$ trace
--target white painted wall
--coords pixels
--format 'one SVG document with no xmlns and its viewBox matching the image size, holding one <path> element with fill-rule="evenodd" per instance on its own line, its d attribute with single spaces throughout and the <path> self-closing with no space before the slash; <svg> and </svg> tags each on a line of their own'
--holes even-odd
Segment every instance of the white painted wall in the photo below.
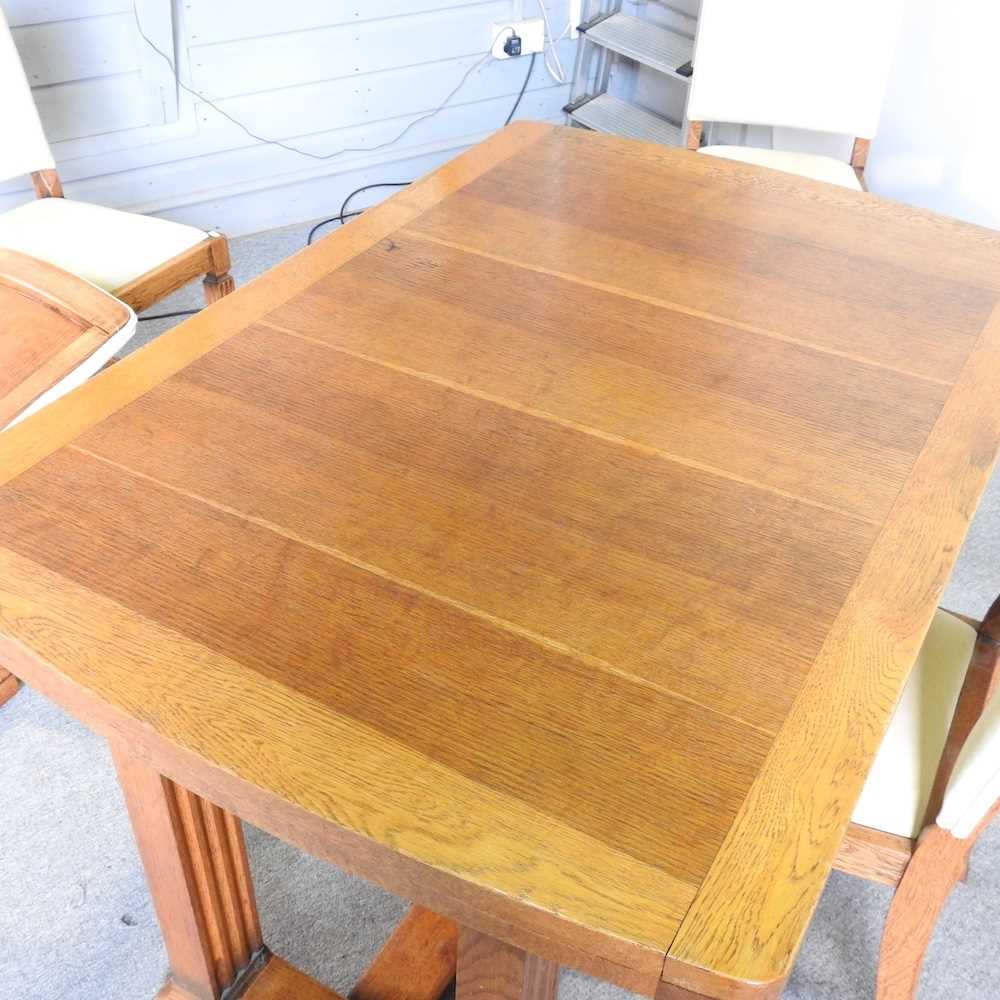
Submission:
<svg viewBox="0 0 1000 1000">
<path fill-rule="evenodd" d="M 1000 64 L 997 48 L 1000 40 L 1000 5 L 993 0 L 907 0 L 905 17 L 878 132 L 872 146 L 867 173 L 872 191 L 995 228 L 1000 228 Z"/>
<path fill-rule="evenodd" d="M 388 148 L 315 160 L 251 138 L 205 102 L 175 87 L 168 65 L 139 38 L 130 0 L 0 0 L 11 25 L 69 196 L 154 214 L 236 235 L 335 213 L 347 192 L 368 182 L 411 179 L 435 167 L 501 126 L 528 70 L 528 58 L 488 62 L 472 74 L 445 110 L 418 125 Z M 442 101 L 489 47 L 492 22 L 538 14 L 536 0 L 183 0 L 136 0 L 144 31 L 176 58 L 182 79 L 262 137 L 276 138 L 318 154 L 378 147 Z M 558 121 L 569 90 L 548 78 L 540 56 L 517 117 Z M 0 186 L 0 211 L 30 197 L 27 178 Z M 556 34 L 567 24 L 569 0 L 546 0 Z M 571 68 L 573 41 L 562 42 L 562 61 Z"/>
</svg>

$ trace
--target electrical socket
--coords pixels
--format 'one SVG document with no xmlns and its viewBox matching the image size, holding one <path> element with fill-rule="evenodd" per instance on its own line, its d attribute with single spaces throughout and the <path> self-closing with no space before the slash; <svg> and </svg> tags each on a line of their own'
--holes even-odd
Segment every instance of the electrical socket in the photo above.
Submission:
<svg viewBox="0 0 1000 1000">
<path fill-rule="evenodd" d="M 504 51 L 504 44 L 507 38 L 513 33 L 521 37 L 522 41 L 521 55 L 527 55 L 543 51 L 545 40 L 544 20 L 540 17 L 528 19 L 494 22 L 491 28 L 492 54 L 496 59 L 506 59 L 513 58 Z"/>
</svg>

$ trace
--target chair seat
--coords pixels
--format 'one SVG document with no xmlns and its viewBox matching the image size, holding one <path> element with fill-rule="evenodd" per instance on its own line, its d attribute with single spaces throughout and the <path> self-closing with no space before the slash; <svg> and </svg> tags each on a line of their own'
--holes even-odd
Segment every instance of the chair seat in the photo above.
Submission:
<svg viewBox="0 0 1000 1000">
<path fill-rule="evenodd" d="M 118 289 L 206 239 L 208 234 L 196 228 L 165 220 L 57 197 L 35 199 L 0 215 L 0 245 L 52 263 L 109 291 Z"/>
<path fill-rule="evenodd" d="M 976 642 L 976 632 L 970 625 L 939 609 L 933 620 L 852 817 L 854 823 L 904 837 L 915 838 L 921 831 L 925 812 L 958 698 Z"/>
<path fill-rule="evenodd" d="M 832 157 L 803 153 L 738 146 L 715 145 L 699 148 L 698 153 L 754 164 L 856 190 L 863 190 L 858 178 L 850 164 Z"/>
</svg>

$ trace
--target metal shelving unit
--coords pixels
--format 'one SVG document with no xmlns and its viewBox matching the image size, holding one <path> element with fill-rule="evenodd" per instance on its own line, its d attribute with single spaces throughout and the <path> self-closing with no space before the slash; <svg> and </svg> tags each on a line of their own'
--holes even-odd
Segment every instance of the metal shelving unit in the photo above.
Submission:
<svg viewBox="0 0 1000 1000">
<path fill-rule="evenodd" d="M 581 24 L 577 56 L 569 102 L 564 109 L 571 123 L 594 130 L 669 145 L 681 145 L 683 133 L 682 123 L 672 121 L 652 111 L 608 93 L 611 69 L 616 58 L 623 57 L 687 85 L 691 74 L 678 72 L 692 61 L 694 43 L 690 37 L 649 21 L 622 12 L 622 0 L 617 0 L 611 6 L 592 15 Z"/>
</svg>

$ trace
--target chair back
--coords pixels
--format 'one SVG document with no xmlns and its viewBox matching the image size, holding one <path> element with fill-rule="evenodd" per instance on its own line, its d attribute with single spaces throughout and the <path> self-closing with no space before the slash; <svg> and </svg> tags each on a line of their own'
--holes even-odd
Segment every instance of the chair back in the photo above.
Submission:
<svg viewBox="0 0 1000 1000">
<path fill-rule="evenodd" d="M 868 139 L 875 135 L 902 13 L 902 0 L 702 0 L 687 115 L 691 121 L 712 121 L 800 128 Z"/>
<path fill-rule="evenodd" d="M 0 8 L 0 181 L 36 171 L 54 168 L 55 164 L 43 130 L 25 73 L 3 10 Z"/>
</svg>

